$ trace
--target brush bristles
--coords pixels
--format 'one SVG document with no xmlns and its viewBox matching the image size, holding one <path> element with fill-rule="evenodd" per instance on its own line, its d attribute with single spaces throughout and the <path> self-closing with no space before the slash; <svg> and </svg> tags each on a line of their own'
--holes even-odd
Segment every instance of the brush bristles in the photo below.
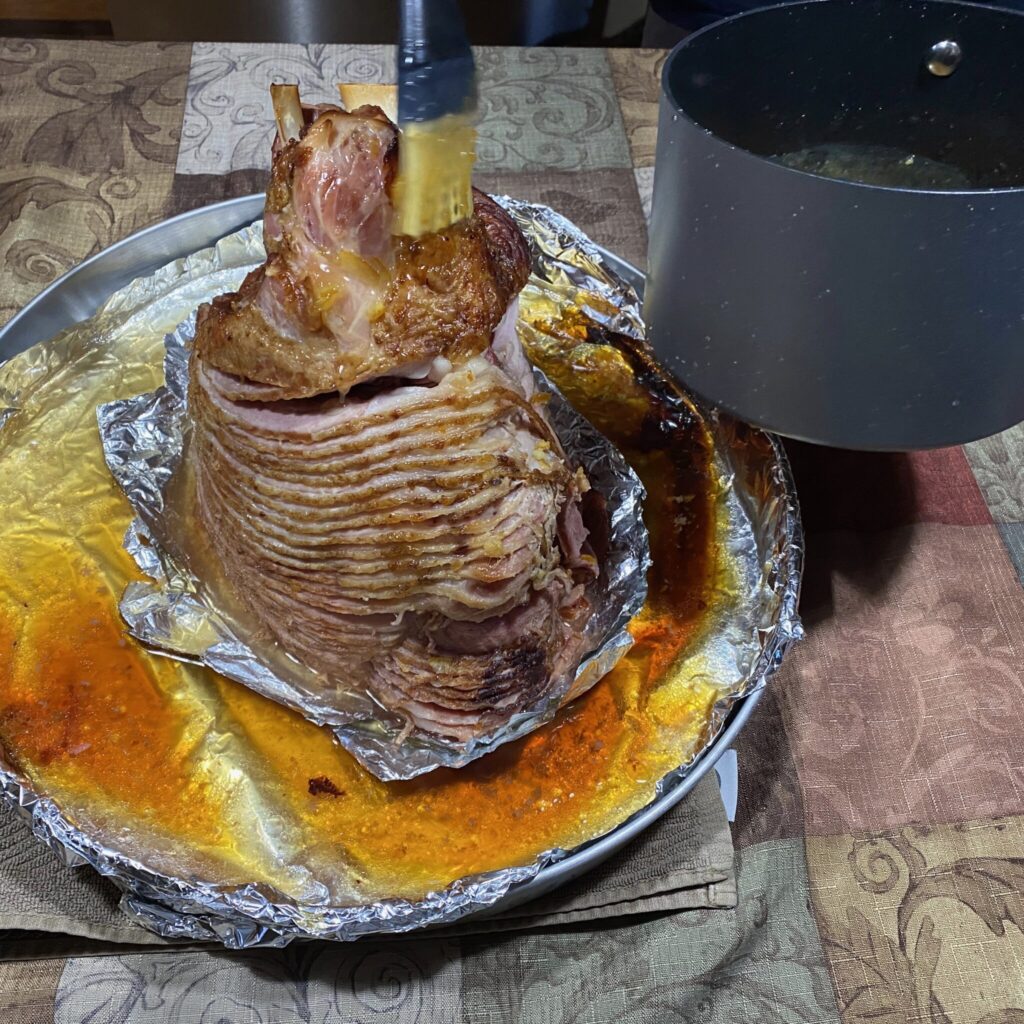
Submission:
<svg viewBox="0 0 1024 1024">
<path fill-rule="evenodd" d="M 399 168 L 393 192 L 397 216 L 396 232 L 416 237 L 440 230 L 470 215 L 473 207 L 471 178 L 475 155 L 475 129 L 469 114 L 450 114 L 434 121 L 408 124 L 403 127 L 399 151 Z"/>
</svg>

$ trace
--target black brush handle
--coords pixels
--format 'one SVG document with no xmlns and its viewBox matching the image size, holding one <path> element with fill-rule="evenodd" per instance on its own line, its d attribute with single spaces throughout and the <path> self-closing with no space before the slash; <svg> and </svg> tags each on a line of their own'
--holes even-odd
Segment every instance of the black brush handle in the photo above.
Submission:
<svg viewBox="0 0 1024 1024">
<path fill-rule="evenodd" d="M 463 112 L 475 105 L 476 93 L 474 60 L 457 0 L 401 0 L 401 30 L 398 51 L 399 122 L 434 120 L 446 114 Z"/>
</svg>

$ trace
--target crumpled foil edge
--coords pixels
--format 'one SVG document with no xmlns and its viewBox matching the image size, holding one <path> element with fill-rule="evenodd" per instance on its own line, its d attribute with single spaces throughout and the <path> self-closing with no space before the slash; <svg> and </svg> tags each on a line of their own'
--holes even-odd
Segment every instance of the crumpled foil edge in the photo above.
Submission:
<svg viewBox="0 0 1024 1024">
<path fill-rule="evenodd" d="M 753 537 L 762 555 L 762 590 L 776 595 L 776 618 L 765 614 L 757 626 L 761 644 L 759 655 L 742 685 L 722 695 L 713 705 L 707 726 L 704 744 L 677 768 L 662 777 L 655 788 L 659 799 L 676 788 L 702 759 L 727 726 L 739 697 L 757 699 L 781 664 L 791 646 L 804 638 L 805 632 L 798 613 L 805 547 L 805 539 L 791 466 L 781 442 L 778 437 L 740 423 L 717 411 L 704 412 L 720 440 L 732 439 L 738 430 L 756 435 L 772 453 L 757 470 L 766 475 L 760 482 L 773 488 L 777 506 L 768 517 L 752 517 L 753 525 L 762 527 L 761 535 Z M 777 518 L 779 531 L 771 538 L 763 528 L 767 518 Z M 736 489 L 730 485 L 725 499 L 736 496 Z"/>
<path fill-rule="evenodd" d="M 229 888 L 199 881 L 171 878 L 103 845 L 70 821 L 54 800 L 38 796 L 18 774 L 0 763 L 0 796 L 31 824 L 33 833 L 68 867 L 90 866 L 122 890 L 121 909 L 130 919 L 165 938 L 195 941 L 217 941 L 232 949 L 285 946 L 298 937 L 348 941 L 381 933 L 404 933 L 433 924 L 454 922 L 475 911 L 494 904 L 514 886 L 533 878 L 542 868 L 566 856 L 563 851 L 548 851 L 530 866 L 502 869 L 454 882 L 444 890 L 428 893 L 422 900 L 384 899 L 363 907 L 313 907 L 274 902 L 276 894 L 257 884 Z"/>
</svg>

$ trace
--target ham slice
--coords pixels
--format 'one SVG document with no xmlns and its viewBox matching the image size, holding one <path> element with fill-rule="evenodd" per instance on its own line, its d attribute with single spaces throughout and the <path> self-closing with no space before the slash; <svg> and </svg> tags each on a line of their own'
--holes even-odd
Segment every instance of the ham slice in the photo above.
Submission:
<svg viewBox="0 0 1024 1024">
<path fill-rule="evenodd" d="M 591 609 L 585 588 L 598 574 L 579 503 L 589 484 L 570 464 L 547 420 L 515 328 L 517 295 L 529 272 L 526 244 L 505 211 L 478 193 L 473 217 L 425 239 L 394 238 L 390 190 L 399 135 L 379 109 L 307 108 L 301 138 L 276 144 L 265 221 L 268 260 L 239 289 L 200 308 L 190 366 L 191 457 L 195 471 L 200 520 L 228 578 L 251 609 L 288 652 L 324 674 L 326 686 L 365 687 L 381 704 L 405 714 L 412 728 L 462 743 L 488 734 L 551 693 L 564 693 L 585 650 L 584 628 Z"/>
</svg>

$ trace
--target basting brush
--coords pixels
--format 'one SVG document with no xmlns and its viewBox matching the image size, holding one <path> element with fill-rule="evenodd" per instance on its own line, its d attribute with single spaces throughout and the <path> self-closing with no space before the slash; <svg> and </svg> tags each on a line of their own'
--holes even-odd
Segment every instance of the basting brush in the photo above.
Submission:
<svg viewBox="0 0 1024 1024">
<path fill-rule="evenodd" d="M 440 230 L 472 213 L 471 173 L 475 157 L 475 118 L 477 97 L 475 65 L 457 0 L 402 0 L 402 22 L 398 58 L 398 125 L 402 132 L 398 172 L 393 193 L 397 215 L 396 233 L 417 236 Z"/>
</svg>

